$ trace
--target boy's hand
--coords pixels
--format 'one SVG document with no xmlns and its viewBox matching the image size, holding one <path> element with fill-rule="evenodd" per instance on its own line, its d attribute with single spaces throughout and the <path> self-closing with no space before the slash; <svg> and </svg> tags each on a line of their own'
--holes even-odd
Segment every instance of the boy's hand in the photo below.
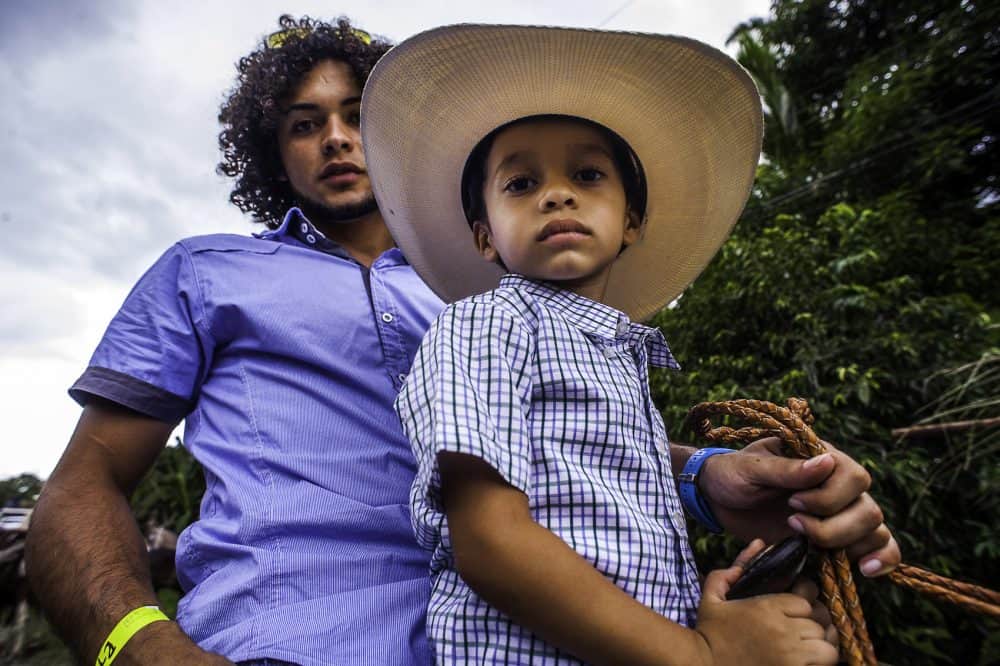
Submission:
<svg viewBox="0 0 1000 666">
<path fill-rule="evenodd" d="M 870 475 L 853 459 L 826 442 L 828 453 L 808 460 L 789 458 L 781 455 L 779 438 L 767 438 L 754 442 L 737 453 L 710 457 L 702 469 L 699 485 L 713 512 L 726 531 L 743 540 L 761 537 L 770 543 L 780 540 L 793 530 L 806 534 L 811 541 L 824 548 L 846 548 L 848 557 L 859 562 L 861 572 L 867 576 L 882 575 L 894 569 L 901 560 L 899 547 L 884 522 L 882 513 L 876 502 L 865 492 L 871 484 Z"/>
<path fill-rule="evenodd" d="M 834 647 L 839 647 L 839 638 L 837 630 L 833 624 L 832 617 L 828 609 L 821 601 L 819 597 L 819 588 L 815 582 L 800 576 L 788 592 L 806 600 L 811 606 L 811 618 L 823 627 L 825 640 Z"/>
<path fill-rule="evenodd" d="M 811 618 L 813 609 L 807 600 L 792 594 L 767 595 L 736 601 L 726 601 L 725 597 L 730 587 L 740 577 L 746 562 L 764 546 L 758 538 L 742 551 L 731 568 L 711 572 L 705 581 L 696 630 L 706 642 L 705 663 L 714 666 L 746 664 L 783 666 L 811 664 L 837 664 L 838 650 L 825 640 L 825 629 Z"/>
</svg>

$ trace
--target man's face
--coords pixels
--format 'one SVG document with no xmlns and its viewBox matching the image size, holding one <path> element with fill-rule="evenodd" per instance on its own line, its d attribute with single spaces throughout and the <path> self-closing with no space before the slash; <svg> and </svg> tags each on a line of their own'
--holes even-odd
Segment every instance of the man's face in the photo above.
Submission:
<svg viewBox="0 0 1000 666">
<path fill-rule="evenodd" d="M 285 174 L 300 204 L 308 215 L 320 217 L 315 222 L 348 221 L 377 210 L 366 169 L 360 134 L 360 112 L 361 90 L 348 63 L 328 59 L 316 65 L 282 103 L 283 116 L 278 127 L 278 142 Z"/>
</svg>

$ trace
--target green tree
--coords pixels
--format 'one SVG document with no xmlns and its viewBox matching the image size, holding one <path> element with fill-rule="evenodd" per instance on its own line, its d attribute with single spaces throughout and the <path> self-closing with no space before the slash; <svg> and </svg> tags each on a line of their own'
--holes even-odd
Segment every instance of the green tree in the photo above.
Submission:
<svg viewBox="0 0 1000 666">
<path fill-rule="evenodd" d="M 1000 345 L 1000 231 L 997 140 L 1000 99 L 1000 5 L 982 2 L 777 0 L 768 18 L 753 21 L 735 30 L 741 61 L 756 78 L 767 107 L 765 156 L 752 197 L 733 235 L 707 270 L 674 306 L 656 319 L 677 351 L 686 372 L 655 374 L 652 384 L 677 439 L 692 438 L 682 426 L 685 409 L 696 402 L 746 396 L 781 401 L 792 394 L 808 398 L 818 418 L 817 431 L 861 460 L 876 478 L 874 489 L 903 548 L 905 561 L 995 587 L 1000 556 L 997 551 L 998 468 L 992 433 L 973 433 L 947 438 L 894 442 L 889 431 L 927 417 L 941 395 L 961 396 L 958 403 L 996 410 L 999 390 L 984 369 L 974 377 L 958 368 L 989 367 Z M 877 651 L 888 663 L 983 663 L 997 646 L 986 641 L 995 625 L 926 601 L 881 581 L 861 585 Z M 695 542 L 704 563 L 719 564 L 725 556 L 718 544 L 698 532 Z"/>
<path fill-rule="evenodd" d="M 16 506 L 33 507 L 44 483 L 36 476 L 30 473 L 26 473 L 0 481 L 0 506 Z"/>
<path fill-rule="evenodd" d="M 132 509 L 140 526 L 144 527 L 149 521 L 178 533 L 198 518 L 200 502 L 205 490 L 205 480 L 200 466 L 177 438 L 175 445 L 167 446 L 157 458 L 153 466 L 139 484 L 131 498 Z"/>
</svg>

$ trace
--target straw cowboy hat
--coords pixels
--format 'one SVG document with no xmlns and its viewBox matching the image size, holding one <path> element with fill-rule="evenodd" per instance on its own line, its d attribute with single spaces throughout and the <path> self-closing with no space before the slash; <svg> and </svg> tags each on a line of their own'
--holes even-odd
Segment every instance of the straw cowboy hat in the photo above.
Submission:
<svg viewBox="0 0 1000 666">
<path fill-rule="evenodd" d="M 763 124 L 760 97 L 750 76 L 728 55 L 695 40 L 674 36 L 546 27 L 479 25 L 457 25 L 432 29 L 404 41 L 384 56 L 367 79 L 362 102 L 362 135 L 368 169 L 375 194 L 390 231 L 414 269 L 446 303 L 496 287 L 503 270 L 479 256 L 462 206 L 461 183 L 466 160 L 477 143 L 495 128 L 528 115 L 557 114 L 582 117 L 612 129 L 631 146 L 643 167 L 649 191 L 642 237 L 624 251 L 611 270 L 604 301 L 639 321 L 647 318 L 675 298 L 699 275 L 729 234 L 749 195 L 761 147 Z"/>
</svg>

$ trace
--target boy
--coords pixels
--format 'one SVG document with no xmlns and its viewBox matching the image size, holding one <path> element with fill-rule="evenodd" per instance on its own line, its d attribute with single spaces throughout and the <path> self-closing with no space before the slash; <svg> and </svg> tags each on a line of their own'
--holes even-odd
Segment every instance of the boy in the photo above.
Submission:
<svg viewBox="0 0 1000 666">
<path fill-rule="evenodd" d="M 678 367 L 658 330 L 634 323 L 666 305 L 697 275 L 724 240 L 747 198 L 761 146 L 760 101 L 748 76 L 724 55 L 690 40 L 657 36 L 523 27 L 457 26 L 421 34 L 393 50 L 372 73 L 362 106 L 395 119 L 392 130 L 367 134 L 366 153 L 375 191 L 394 236 L 418 273 L 446 302 L 467 297 L 447 307 L 428 331 L 396 406 L 420 466 L 411 497 L 418 541 L 433 551 L 428 631 L 439 663 L 480 663 L 777 664 L 836 663 L 837 655 L 804 600 L 788 594 L 728 603 L 724 597 L 740 568 L 711 573 L 702 594 L 689 548 L 662 421 L 652 402 L 647 379 L 648 365 Z M 405 169 L 415 155 L 398 154 L 411 146 L 420 151 L 421 170 Z M 442 101 L 436 115 L 421 111 L 430 93 Z M 463 225 L 471 224 L 475 243 L 469 244 Z"/>
</svg>

